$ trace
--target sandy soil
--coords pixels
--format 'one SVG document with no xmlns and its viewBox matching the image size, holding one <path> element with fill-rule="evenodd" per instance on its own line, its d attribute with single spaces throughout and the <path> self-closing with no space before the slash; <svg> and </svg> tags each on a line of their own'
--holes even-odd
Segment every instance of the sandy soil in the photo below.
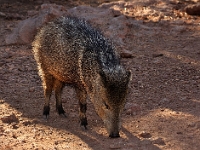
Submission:
<svg viewBox="0 0 200 150">
<path fill-rule="evenodd" d="M 103 123 L 96 114 L 93 106 L 89 100 L 87 113 L 88 119 L 88 130 L 86 131 L 79 126 L 78 119 L 78 103 L 72 87 L 66 87 L 63 94 L 63 102 L 64 108 L 67 113 L 67 118 L 58 115 L 55 110 L 55 102 L 52 97 L 50 117 L 47 122 L 42 115 L 43 103 L 44 98 L 40 79 L 37 73 L 36 65 L 31 52 L 31 47 L 27 45 L 15 45 L 5 46 L 5 35 L 11 32 L 18 22 L 26 18 L 28 10 L 35 10 L 43 3 L 54 1 L 36 0 L 38 1 L 29 0 L 27 1 L 21 0 L 17 2 L 2 0 L 0 2 L 0 12 L 7 14 L 7 18 L 0 14 L 0 149 L 8 150 L 13 149 L 39 149 L 55 150 L 70 149 L 96 149 L 149 150 L 200 150 L 200 144 L 200 72 L 200 17 L 196 16 L 190 16 L 184 13 L 184 7 L 191 1 L 171 1 L 175 7 L 168 7 L 164 1 L 155 2 L 153 0 L 146 4 L 145 8 L 153 8 L 166 11 L 173 12 L 174 15 L 169 19 L 165 21 L 157 16 L 150 15 L 150 11 L 145 11 L 146 15 L 136 15 L 136 11 L 141 8 L 137 7 L 131 10 L 135 13 L 130 13 L 131 8 L 122 14 L 131 19 L 141 20 L 147 28 L 142 30 L 136 26 L 129 26 L 129 31 L 123 40 L 127 49 L 135 56 L 131 58 L 123 58 L 122 61 L 126 68 L 131 70 L 133 79 L 131 81 L 125 109 L 122 115 L 122 123 L 121 138 L 114 139 L 110 139 L 105 130 Z M 110 2 L 109 0 L 89 1 L 90 0 L 78 1 L 80 0 L 72 1 L 56 0 L 55 3 L 64 5 L 69 8 L 84 4 L 96 7 L 103 2 Z"/>
</svg>

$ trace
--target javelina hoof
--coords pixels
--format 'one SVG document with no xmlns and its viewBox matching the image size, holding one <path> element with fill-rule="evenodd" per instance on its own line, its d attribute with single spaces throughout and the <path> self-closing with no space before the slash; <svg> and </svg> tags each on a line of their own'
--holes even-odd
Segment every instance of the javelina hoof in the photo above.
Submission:
<svg viewBox="0 0 200 150">
<path fill-rule="evenodd" d="M 87 124 L 88 126 L 87 119 L 88 118 L 83 118 L 79 121 L 82 122 L 80 124 L 82 127 L 83 125 L 86 130 L 87 128 Z"/>
<path fill-rule="evenodd" d="M 119 133 L 111 133 L 109 136 L 109 137 L 114 138 L 119 138 L 120 137 Z"/>
<path fill-rule="evenodd" d="M 57 108 L 57 111 L 60 116 L 61 114 L 66 117 L 65 112 L 61 104 L 60 106 L 55 107 Z"/>
<path fill-rule="evenodd" d="M 44 106 L 43 111 L 43 116 L 44 114 L 46 116 L 46 120 L 48 118 L 50 110 L 50 107 L 48 106 Z"/>
</svg>

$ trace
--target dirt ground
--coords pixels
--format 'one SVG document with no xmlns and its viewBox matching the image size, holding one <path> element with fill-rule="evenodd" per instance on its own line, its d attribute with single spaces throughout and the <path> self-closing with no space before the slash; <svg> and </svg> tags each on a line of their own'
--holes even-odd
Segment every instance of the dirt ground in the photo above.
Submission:
<svg viewBox="0 0 200 150">
<path fill-rule="evenodd" d="M 165 0 L 157 2 L 152 0 L 146 5 L 157 6 L 162 6 L 165 11 L 173 12 L 175 15 L 171 16 L 171 20 L 164 21 L 160 20 L 154 21 L 158 16 L 148 16 L 143 17 L 131 15 L 127 11 L 124 15 L 133 19 L 141 20 L 148 29 L 139 31 L 139 27 L 129 27 L 129 32 L 125 37 L 124 42 L 128 51 L 132 53 L 134 57 L 130 58 L 123 58 L 122 61 L 125 67 L 132 71 L 132 80 L 130 83 L 126 106 L 122 115 L 122 128 L 120 133 L 121 138 L 113 139 L 109 138 L 107 134 L 102 121 L 96 114 L 92 104 L 88 99 L 88 130 L 84 130 L 79 126 L 78 117 L 78 103 L 72 87 L 65 87 L 63 94 L 63 102 L 64 108 L 67 114 L 67 118 L 57 115 L 55 108 L 55 102 L 52 95 L 50 118 L 47 121 L 42 115 L 43 103 L 44 97 L 40 79 L 37 73 L 36 65 L 29 45 L 5 45 L 5 36 L 12 31 L 16 24 L 27 17 L 27 11 L 38 9 L 42 3 L 55 3 L 70 8 L 81 5 L 90 5 L 95 7 L 105 2 L 111 2 L 111 0 L 85 0 L 81 1 L 47 0 L 20 0 L 16 2 L 13 0 L 0 0 L 0 13 L 6 14 L 6 17 L 0 14 L 0 149 L 4 150 L 27 149 L 63 150 L 66 149 L 92 149 L 96 150 L 105 149 L 140 150 L 200 150 L 200 55 L 200 17 L 187 15 L 184 11 L 184 6 L 194 2 L 181 0 L 179 1 L 171 1 L 174 6 L 173 8 L 163 5 Z"/>
</svg>

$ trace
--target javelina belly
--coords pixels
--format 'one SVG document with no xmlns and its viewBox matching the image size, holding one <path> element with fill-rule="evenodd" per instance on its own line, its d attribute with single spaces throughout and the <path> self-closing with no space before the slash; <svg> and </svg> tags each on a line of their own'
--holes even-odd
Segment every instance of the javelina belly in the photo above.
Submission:
<svg viewBox="0 0 200 150">
<path fill-rule="evenodd" d="M 55 92 L 56 104 L 56 108 L 59 114 L 66 114 L 62 107 L 61 96 L 62 90 L 64 86 L 64 83 L 69 83 L 73 85 L 77 94 L 77 97 L 79 101 L 80 107 L 79 113 L 81 125 L 86 127 L 87 123 L 86 112 L 86 100 L 88 95 L 93 104 L 98 114 L 104 122 L 107 130 L 110 137 L 119 137 L 120 121 L 120 114 L 124 107 L 128 84 L 130 76 L 130 72 L 125 70 L 120 64 L 119 58 L 112 43 L 103 36 L 99 31 L 95 29 L 85 21 L 83 20 L 71 17 L 62 17 L 52 22 L 50 22 L 39 30 L 33 43 L 33 51 L 35 59 L 38 65 L 39 74 L 41 77 L 43 84 L 45 98 L 43 114 L 48 116 L 50 110 L 49 101 L 53 89 Z"/>
</svg>

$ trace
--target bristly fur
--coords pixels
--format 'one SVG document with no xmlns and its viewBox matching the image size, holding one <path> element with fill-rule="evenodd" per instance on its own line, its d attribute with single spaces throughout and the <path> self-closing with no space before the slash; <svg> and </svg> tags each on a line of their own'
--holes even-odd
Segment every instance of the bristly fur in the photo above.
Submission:
<svg viewBox="0 0 200 150">
<path fill-rule="evenodd" d="M 70 83 L 74 85 L 79 100 L 80 108 L 79 117 L 80 115 L 81 125 L 87 126 L 86 110 L 86 99 L 88 94 L 95 107 L 96 111 L 103 120 L 109 133 L 110 137 L 119 137 L 119 114 L 123 108 L 130 76 L 130 72 L 126 71 L 120 63 L 119 55 L 116 53 L 115 48 L 110 40 L 106 39 L 100 31 L 94 28 L 84 20 L 73 17 L 61 17 L 54 21 L 48 23 L 43 27 L 40 30 L 37 34 L 33 43 L 33 53 L 38 66 L 39 73 L 42 79 L 45 97 L 45 101 L 43 114 L 48 116 L 50 108 L 49 101 L 52 90 L 55 90 L 56 102 L 56 106 L 59 114 L 64 114 L 65 112 L 62 107 L 61 98 L 61 93 L 65 82 L 66 83 Z M 109 111 L 104 109 L 109 107 Z"/>
<path fill-rule="evenodd" d="M 94 58 L 95 56 L 101 66 L 100 68 L 108 70 L 115 69 L 113 68 L 119 69 L 117 68 L 120 64 L 119 59 L 119 57 L 114 50 L 115 49 L 111 41 L 110 41 L 104 37 L 100 31 L 95 29 L 83 19 L 79 19 L 74 17 L 70 17 L 66 18 L 58 19 L 54 24 L 59 28 L 63 28 L 63 33 L 66 34 L 66 37 L 71 37 L 72 41 L 70 41 L 72 46 L 76 46 L 84 48 L 85 53 L 89 52 L 92 53 Z"/>
</svg>

